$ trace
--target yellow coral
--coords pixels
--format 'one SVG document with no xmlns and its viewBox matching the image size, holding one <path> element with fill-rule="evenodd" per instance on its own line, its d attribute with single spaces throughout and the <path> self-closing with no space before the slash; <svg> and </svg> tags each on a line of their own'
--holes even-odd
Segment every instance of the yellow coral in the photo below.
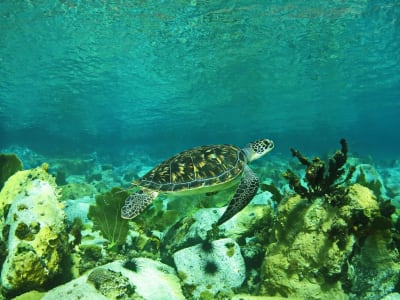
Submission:
<svg viewBox="0 0 400 300">
<path fill-rule="evenodd" d="M 12 201 L 20 194 L 28 190 L 32 183 L 33 179 L 40 179 L 49 182 L 52 186 L 56 187 L 55 178 L 47 172 L 47 168 L 43 168 L 42 166 L 34 169 L 28 170 L 19 171 L 9 178 L 0 193 L 0 218 L 4 218 L 3 213 L 6 206 L 11 204 Z"/>
<path fill-rule="evenodd" d="M 353 209 L 358 209 L 362 210 L 367 217 L 371 218 L 379 213 L 379 206 L 376 198 L 372 191 L 366 187 L 359 184 L 355 184 L 350 187 L 349 195 L 351 200 L 350 205 Z"/>
</svg>

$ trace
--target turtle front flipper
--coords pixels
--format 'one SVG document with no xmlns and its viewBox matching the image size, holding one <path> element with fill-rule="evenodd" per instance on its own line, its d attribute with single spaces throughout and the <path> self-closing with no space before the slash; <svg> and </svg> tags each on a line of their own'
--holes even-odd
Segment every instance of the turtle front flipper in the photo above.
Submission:
<svg viewBox="0 0 400 300">
<path fill-rule="evenodd" d="M 153 191 L 147 191 L 142 189 L 132 194 L 128 197 L 126 198 L 124 206 L 121 209 L 121 217 L 125 219 L 131 219 L 137 216 L 157 197 L 158 193 Z"/>
<path fill-rule="evenodd" d="M 252 200 L 255 195 L 257 191 L 259 186 L 259 182 L 258 178 L 254 172 L 247 166 L 244 169 L 244 174 L 234 195 L 223 215 L 220 218 L 217 223 L 218 226 L 228 220 L 241 210 Z"/>
</svg>

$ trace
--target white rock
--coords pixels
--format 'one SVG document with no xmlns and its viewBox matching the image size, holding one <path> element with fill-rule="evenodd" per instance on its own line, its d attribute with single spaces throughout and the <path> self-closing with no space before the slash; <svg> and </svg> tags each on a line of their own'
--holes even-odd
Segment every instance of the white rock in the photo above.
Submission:
<svg viewBox="0 0 400 300">
<path fill-rule="evenodd" d="M 212 242 L 212 252 L 206 252 L 202 249 L 200 244 L 177 251 L 173 256 L 178 272 L 185 284 L 190 285 L 194 285 L 195 289 L 192 296 L 197 299 L 203 291 L 207 291 L 215 295 L 218 291 L 229 291 L 231 288 L 238 287 L 242 284 L 245 278 L 245 264 L 238 245 L 233 239 L 227 238 L 218 240 Z M 207 273 L 205 269 L 207 262 L 213 262 L 217 268 L 215 273 Z"/>
<path fill-rule="evenodd" d="M 7 243 L 7 250 L 8 254 L 2 266 L 1 279 L 2 286 L 8 290 L 20 289 L 22 290 L 29 286 L 36 288 L 40 288 L 59 272 L 59 265 L 62 259 L 66 239 L 63 206 L 58 200 L 56 188 L 48 182 L 38 179 L 34 179 L 30 184 L 25 191 L 17 196 L 14 200 L 11 205 L 4 224 L 8 229 L 8 234 L 5 238 Z"/>
<path fill-rule="evenodd" d="M 171 267 L 160 262 L 145 258 L 134 258 L 138 270 L 135 272 L 123 267 L 123 261 L 116 261 L 96 268 L 86 273 L 80 277 L 65 284 L 57 287 L 46 293 L 42 300 L 65 299 L 82 299 L 86 300 L 103 299 L 109 299 L 101 294 L 88 279 L 88 278 L 93 271 L 100 268 L 113 271 L 119 273 L 128 280 L 131 286 L 135 288 L 135 293 L 147 300 L 184 300 L 185 298 L 182 293 L 179 279 L 176 275 L 175 270 Z"/>
<path fill-rule="evenodd" d="M 99 293 L 93 285 L 87 282 L 88 273 L 80 277 L 67 283 L 52 289 L 45 294 L 40 300 L 50 300 L 59 299 L 59 300 L 63 299 L 67 300 L 68 299 L 91 300 L 107 300 L 108 298 Z"/>
</svg>

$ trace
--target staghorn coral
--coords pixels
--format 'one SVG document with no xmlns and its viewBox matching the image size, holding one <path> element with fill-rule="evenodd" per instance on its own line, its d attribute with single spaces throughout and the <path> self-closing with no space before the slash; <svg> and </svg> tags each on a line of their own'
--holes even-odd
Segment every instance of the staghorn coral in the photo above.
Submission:
<svg viewBox="0 0 400 300">
<path fill-rule="evenodd" d="M 298 194 L 310 200 L 321 196 L 332 195 L 342 183 L 346 182 L 351 178 L 354 171 L 354 167 L 350 167 L 348 170 L 344 167 L 347 160 L 348 146 L 345 139 L 340 139 L 341 149 L 328 159 L 328 170 L 326 167 L 326 163 L 318 157 L 315 157 L 311 160 L 303 156 L 298 150 L 291 148 L 292 155 L 298 159 L 302 165 L 306 166 L 304 182 L 308 185 L 306 186 L 302 185 L 301 180 L 294 172 L 288 169 L 283 175 L 288 181 L 291 188 Z M 345 174 L 347 172 L 346 177 L 340 181 L 340 180 Z"/>
</svg>

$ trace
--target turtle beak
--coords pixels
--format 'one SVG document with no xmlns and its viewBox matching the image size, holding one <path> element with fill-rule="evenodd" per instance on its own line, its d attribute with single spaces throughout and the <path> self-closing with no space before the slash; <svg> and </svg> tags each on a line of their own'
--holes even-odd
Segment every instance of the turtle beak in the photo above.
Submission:
<svg viewBox="0 0 400 300">
<path fill-rule="evenodd" d="M 274 142 L 272 140 L 266 139 L 265 140 L 266 148 L 266 152 L 268 152 L 272 150 L 273 148 L 274 150 Z"/>
</svg>

